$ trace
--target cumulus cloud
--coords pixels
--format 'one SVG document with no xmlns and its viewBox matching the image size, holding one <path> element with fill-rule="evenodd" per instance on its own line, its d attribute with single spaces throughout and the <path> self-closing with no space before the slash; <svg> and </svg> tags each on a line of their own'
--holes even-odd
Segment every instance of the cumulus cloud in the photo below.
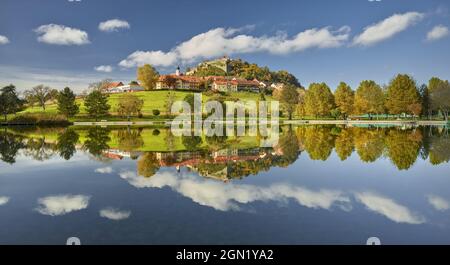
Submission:
<svg viewBox="0 0 450 265">
<path fill-rule="evenodd" d="M 9 202 L 10 198 L 5 196 L 1 196 L 0 199 L 0 206 L 7 204 Z"/>
<path fill-rule="evenodd" d="M 439 211 L 445 211 L 449 209 L 450 209 L 450 203 L 445 199 L 441 197 L 434 195 L 428 195 L 427 197 L 429 204 L 433 206 L 433 208 Z"/>
<path fill-rule="evenodd" d="M 409 27 L 419 22 L 424 18 L 424 14 L 416 12 L 409 12 L 402 14 L 395 14 L 377 23 L 367 27 L 364 30 L 361 34 L 354 37 L 353 41 L 353 45 L 370 46 L 388 39 L 405 30 Z"/>
<path fill-rule="evenodd" d="M 130 217 L 131 213 L 130 211 L 121 211 L 121 210 L 109 207 L 110 208 L 107 208 L 100 210 L 100 216 L 111 220 L 118 221 L 126 219 Z"/>
<path fill-rule="evenodd" d="M 36 209 L 38 212 L 44 215 L 57 216 L 64 215 L 71 212 L 82 210 L 87 208 L 89 203 L 90 197 L 83 195 L 60 195 L 56 196 L 50 196 L 38 199 L 38 203 L 39 205 Z"/>
<path fill-rule="evenodd" d="M 232 184 L 223 185 L 223 183 L 190 175 L 181 176 L 168 173 L 159 173 L 150 178 L 139 177 L 135 172 L 127 171 L 120 174 L 121 178 L 129 182 L 133 186 L 139 188 L 161 188 L 168 187 L 197 203 L 201 205 L 211 207 L 219 211 L 238 210 L 240 205 L 258 201 L 284 201 L 291 199 L 306 207 L 317 209 L 331 209 L 334 205 L 346 210 L 350 208 L 350 199 L 340 191 L 326 189 L 314 191 L 303 187 L 284 184 L 277 184 L 266 187 L 262 187 L 254 185 Z"/>
<path fill-rule="evenodd" d="M 432 30 L 427 33 L 427 40 L 429 41 L 433 41 L 441 39 L 449 35 L 449 30 L 446 26 L 440 25 L 436 26 L 435 26 Z"/>
<path fill-rule="evenodd" d="M 191 62 L 225 55 L 261 52 L 267 52 L 273 54 L 286 54 L 294 52 L 300 52 L 312 48 L 327 48 L 340 47 L 348 40 L 350 32 L 350 28 L 346 26 L 334 31 L 329 27 L 308 29 L 291 37 L 284 33 L 280 33 L 273 36 L 264 36 L 258 37 L 238 33 L 248 28 L 216 28 L 197 35 L 188 40 L 183 42 L 167 52 L 161 51 L 136 51 L 118 64 L 123 67 L 129 68 L 148 63 L 157 66 L 168 66 L 172 65 L 178 61 Z"/>
<path fill-rule="evenodd" d="M 424 217 L 418 215 L 412 212 L 408 208 L 404 206 L 399 204 L 393 200 L 384 196 L 371 192 L 363 192 L 355 194 L 356 199 L 363 204 L 370 210 L 377 213 L 382 215 L 393 221 L 398 223 L 419 224 L 424 223 L 425 221 Z"/>
<path fill-rule="evenodd" d="M 118 19 L 110 19 L 112 20 L 105 21 L 100 23 L 98 27 L 99 29 L 100 30 L 106 32 L 112 32 L 117 31 L 120 29 L 128 29 L 130 28 L 130 24 L 127 21 Z"/>
<path fill-rule="evenodd" d="M 109 65 L 101 65 L 94 68 L 94 70 L 98 72 L 102 72 L 109 73 L 113 71 L 113 67 Z"/>
<path fill-rule="evenodd" d="M 88 33 L 79 29 L 68 27 L 63 25 L 51 24 L 43 25 L 34 30 L 38 35 L 38 41 L 49 44 L 60 45 L 80 45 L 89 44 L 90 42 L 88 37 Z"/>
<path fill-rule="evenodd" d="M 0 45 L 7 44 L 9 43 L 9 40 L 6 36 L 0 35 Z"/>
<path fill-rule="evenodd" d="M 102 167 L 104 168 L 99 168 L 95 169 L 96 174 L 97 173 L 106 174 L 111 174 L 113 171 L 112 167 Z"/>
</svg>

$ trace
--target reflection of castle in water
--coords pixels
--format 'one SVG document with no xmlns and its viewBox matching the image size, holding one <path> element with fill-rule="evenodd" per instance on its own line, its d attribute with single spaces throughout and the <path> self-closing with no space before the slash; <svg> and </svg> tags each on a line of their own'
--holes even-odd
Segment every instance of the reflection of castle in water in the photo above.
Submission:
<svg viewBox="0 0 450 265">
<path fill-rule="evenodd" d="M 255 163 L 278 154 L 268 149 L 258 148 L 245 149 L 229 148 L 225 148 L 217 151 L 205 152 L 200 151 L 196 152 L 160 152 L 156 153 L 156 157 L 161 167 L 175 167 L 179 170 L 183 167 L 185 167 L 191 171 L 195 172 L 204 177 L 220 180 L 226 182 L 231 179 L 237 164 L 241 163 Z"/>
</svg>

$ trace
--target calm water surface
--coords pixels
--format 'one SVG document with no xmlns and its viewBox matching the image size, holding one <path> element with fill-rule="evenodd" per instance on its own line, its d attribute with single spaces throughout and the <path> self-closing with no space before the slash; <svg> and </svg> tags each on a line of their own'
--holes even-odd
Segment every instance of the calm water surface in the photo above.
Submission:
<svg viewBox="0 0 450 265">
<path fill-rule="evenodd" d="M 366 128 L 326 126 L 306 126 L 302 127 L 283 127 L 279 142 L 270 147 L 261 149 L 258 137 L 227 138 L 223 137 L 176 137 L 164 128 L 0 128 L 0 244 L 64 244 L 68 237 L 78 236 L 84 244 L 364 244 L 368 237 L 377 236 L 385 244 L 450 244 L 450 138 L 448 130 L 440 127 L 390 128 L 374 127 Z"/>
</svg>

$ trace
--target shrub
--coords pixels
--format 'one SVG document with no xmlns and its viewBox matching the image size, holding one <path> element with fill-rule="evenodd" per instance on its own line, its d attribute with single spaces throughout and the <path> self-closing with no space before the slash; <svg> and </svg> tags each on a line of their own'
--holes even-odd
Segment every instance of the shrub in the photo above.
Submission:
<svg viewBox="0 0 450 265">
<path fill-rule="evenodd" d="M 9 120 L 9 124 L 22 125 L 66 125 L 70 124 L 70 123 L 64 115 L 56 114 L 38 113 L 35 113 L 31 114 L 26 114 L 18 115 Z"/>
<path fill-rule="evenodd" d="M 159 116 L 160 115 L 160 111 L 158 109 L 154 109 L 152 112 L 154 116 Z"/>
</svg>

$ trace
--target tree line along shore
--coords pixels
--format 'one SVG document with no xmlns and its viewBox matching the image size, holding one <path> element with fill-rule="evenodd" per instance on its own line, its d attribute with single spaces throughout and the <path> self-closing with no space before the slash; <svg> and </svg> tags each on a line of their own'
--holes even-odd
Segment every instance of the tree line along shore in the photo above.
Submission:
<svg viewBox="0 0 450 265">
<path fill-rule="evenodd" d="M 220 102 L 233 101 L 269 101 L 276 100 L 280 102 L 280 115 L 281 119 L 308 120 L 390 120 L 396 119 L 421 120 L 443 120 L 448 121 L 448 114 L 450 110 L 450 82 L 433 76 L 428 83 L 418 86 L 413 77 L 405 74 L 398 74 L 386 85 L 382 86 L 371 80 L 363 80 L 355 90 L 344 82 L 340 83 L 333 93 L 327 83 L 313 83 L 307 88 L 288 82 L 274 88 L 264 88 L 257 92 L 224 92 L 205 89 L 198 91 L 176 89 L 156 90 L 155 83 L 159 74 L 152 67 L 147 65 L 148 72 L 138 68 L 138 79 L 145 88 L 146 91 L 111 94 L 106 93 L 105 89 L 111 81 L 105 80 L 91 84 L 88 91 L 80 95 L 76 95 L 71 89 L 67 87 L 59 91 L 44 85 L 39 85 L 22 93 L 18 92 L 13 84 L 0 88 L 0 112 L 3 116 L 2 124 L 36 124 L 40 125 L 63 124 L 68 124 L 79 121 L 136 121 L 169 120 L 173 118 L 175 114 L 170 113 L 171 106 L 175 101 L 183 100 L 192 105 L 194 100 L 194 93 L 202 93 L 203 101 L 215 100 Z"/>
</svg>

